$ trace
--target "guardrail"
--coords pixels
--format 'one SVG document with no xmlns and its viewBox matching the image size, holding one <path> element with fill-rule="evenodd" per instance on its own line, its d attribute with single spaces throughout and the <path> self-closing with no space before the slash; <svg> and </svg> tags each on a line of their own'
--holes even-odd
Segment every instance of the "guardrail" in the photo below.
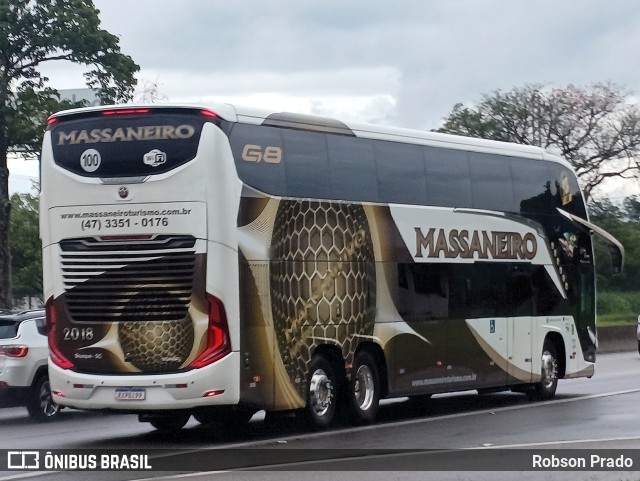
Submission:
<svg viewBox="0 0 640 481">
<path fill-rule="evenodd" d="M 628 351 L 634 351 L 638 349 L 638 346 L 636 332 L 636 324 L 631 325 L 598 327 L 597 331 L 598 337 L 598 353 L 604 353 Z"/>
</svg>

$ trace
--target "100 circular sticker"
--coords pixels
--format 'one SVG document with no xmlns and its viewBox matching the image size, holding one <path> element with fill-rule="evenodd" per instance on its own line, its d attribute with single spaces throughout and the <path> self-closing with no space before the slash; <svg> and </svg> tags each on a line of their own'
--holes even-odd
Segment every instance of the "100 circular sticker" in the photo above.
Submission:
<svg viewBox="0 0 640 481">
<path fill-rule="evenodd" d="M 93 149 L 86 149 L 82 154 L 80 158 L 80 164 L 83 169 L 87 172 L 95 172 L 99 167 L 101 163 L 101 155 L 97 150 Z"/>
</svg>

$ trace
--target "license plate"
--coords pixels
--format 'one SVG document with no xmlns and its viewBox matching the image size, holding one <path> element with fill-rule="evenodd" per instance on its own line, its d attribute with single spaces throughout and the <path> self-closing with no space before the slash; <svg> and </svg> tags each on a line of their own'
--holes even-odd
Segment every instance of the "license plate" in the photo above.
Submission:
<svg viewBox="0 0 640 481">
<path fill-rule="evenodd" d="M 146 392 L 144 388 L 116 388 L 115 393 L 115 400 L 144 400 L 146 397 Z"/>
</svg>

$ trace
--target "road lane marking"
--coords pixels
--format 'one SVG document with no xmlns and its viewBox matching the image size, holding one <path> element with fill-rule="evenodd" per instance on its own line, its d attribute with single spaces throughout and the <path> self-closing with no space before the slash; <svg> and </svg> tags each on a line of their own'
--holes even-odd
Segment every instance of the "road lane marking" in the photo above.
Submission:
<svg viewBox="0 0 640 481">
<path fill-rule="evenodd" d="M 480 447 L 466 448 L 469 449 L 498 449 L 519 448 L 536 447 L 540 446 L 557 445 L 576 444 L 595 443 L 621 441 L 640 441 L 640 436 L 631 436 L 629 437 L 596 438 L 589 438 L 573 440 L 553 441 L 548 441 L 528 443 L 523 443 L 499 445 L 495 445 Z"/>
<path fill-rule="evenodd" d="M 546 405 L 574 402 L 606 397 L 636 393 L 640 393 L 640 388 L 587 395 L 563 399 L 553 399 L 548 401 L 527 403 L 514 406 L 507 406 L 467 412 L 463 412 L 430 417 L 361 426 L 320 432 L 304 433 L 300 433 L 285 437 L 280 437 L 276 439 L 271 439 L 228 444 L 217 446 L 215 448 L 236 448 L 258 446 L 286 441 L 300 440 L 320 438 L 330 436 L 339 433 L 353 433 L 364 432 L 382 428 L 389 428 L 428 423 L 445 420 L 485 414 L 493 414 L 521 409 L 534 408 Z"/>
<path fill-rule="evenodd" d="M 636 393 L 640 392 L 640 388 L 587 395 L 563 399 L 557 399 L 541 402 L 530 403 L 514 406 L 509 406 L 423 418 L 364 426 L 314 433 L 301 433 L 282 438 L 217 445 L 212 447 L 178 451 L 158 456 L 156 457 L 161 458 L 199 452 L 208 449 L 224 449 L 266 445 L 286 441 L 313 439 L 344 433 L 351 433 L 364 432 L 376 429 L 391 427 L 392 428 L 470 416 L 497 413 L 537 407 L 553 404 L 559 404 Z M 448 451 L 508 448 L 541 446 L 545 445 L 598 442 L 633 440 L 639 440 L 639 437 L 622 437 L 618 438 L 612 438 L 554 441 L 505 445 L 445 449 L 438 452 Z M 146 481 L 183 478 L 229 472 L 234 470 L 225 470 L 196 473 L 188 473 L 163 477 L 143 478 L 130 481 Z M 0 477 L 0 481 L 9 481 L 15 479 L 24 479 L 53 473 L 50 471 L 11 475 L 7 477 Z M 266 467 L 271 468 L 275 466 L 260 466 L 252 469 L 258 469 Z M 408 455 L 412 453 L 396 453 Z M 295 463 L 285 465 L 290 466 Z"/>
</svg>

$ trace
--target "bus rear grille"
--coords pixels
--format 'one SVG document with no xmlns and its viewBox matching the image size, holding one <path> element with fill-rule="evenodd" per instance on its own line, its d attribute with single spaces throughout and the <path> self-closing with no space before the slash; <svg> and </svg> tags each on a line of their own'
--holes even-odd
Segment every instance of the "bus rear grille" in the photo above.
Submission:
<svg viewBox="0 0 640 481">
<path fill-rule="evenodd" d="M 138 240 L 103 240 L 95 238 L 80 238 L 61 241 L 62 270 L 65 292 L 64 298 L 68 313 L 74 321 L 93 322 L 178 321 L 186 318 L 193 287 L 195 256 L 195 238 L 191 236 L 156 236 L 150 239 Z"/>
</svg>

